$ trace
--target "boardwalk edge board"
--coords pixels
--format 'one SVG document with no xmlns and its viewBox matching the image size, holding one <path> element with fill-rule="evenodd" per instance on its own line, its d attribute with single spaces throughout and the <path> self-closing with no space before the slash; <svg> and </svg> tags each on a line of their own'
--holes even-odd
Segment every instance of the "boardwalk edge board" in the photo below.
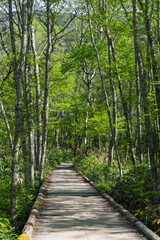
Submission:
<svg viewBox="0 0 160 240">
<path fill-rule="evenodd" d="M 87 182 L 99 192 L 101 196 L 107 200 L 112 206 L 113 207 L 117 210 L 132 223 L 138 228 L 143 235 L 151 240 L 160 240 L 160 237 L 157 235 L 145 225 L 134 216 L 127 210 L 124 208 L 114 200 L 107 194 L 98 187 L 95 183 L 91 181 L 85 176 L 84 176 L 82 172 L 79 172 L 77 171 L 84 179 Z"/>
<path fill-rule="evenodd" d="M 42 207 L 43 206 L 44 194 L 46 190 L 47 185 L 47 181 L 52 173 L 53 172 L 50 172 L 45 179 L 42 184 L 40 188 L 39 193 L 35 201 L 30 214 L 28 220 L 25 225 L 22 231 L 22 235 L 24 235 L 30 238 L 31 239 L 33 231 L 33 228 L 36 222 L 36 221 L 39 211 Z"/>
</svg>

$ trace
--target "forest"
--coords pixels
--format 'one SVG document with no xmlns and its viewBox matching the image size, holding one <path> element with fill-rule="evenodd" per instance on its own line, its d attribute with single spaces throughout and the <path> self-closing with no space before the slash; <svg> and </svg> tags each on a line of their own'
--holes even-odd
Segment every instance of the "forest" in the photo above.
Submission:
<svg viewBox="0 0 160 240">
<path fill-rule="evenodd" d="M 17 239 L 27 219 L 40 187 L 47 173 L 62 162 L 74 162 L 74 167 L 90 179 L 159 235 L 160 235 L 160 95 L 160 0 L 79 0 L 1 0 L 0 5 L 0 148 L 0 239 L 11 240 Z"/>
</svg>

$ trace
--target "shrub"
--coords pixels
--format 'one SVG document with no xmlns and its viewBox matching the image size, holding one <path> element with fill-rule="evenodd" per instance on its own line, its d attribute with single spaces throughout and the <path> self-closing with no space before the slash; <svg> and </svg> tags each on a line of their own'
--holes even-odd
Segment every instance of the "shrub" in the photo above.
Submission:
<svg viewBox="0 0 160 240">
<path fill-rule="evenodd" d="M 95 182 L 96 183 L 100 183 L 105 181 L 106 175 L 105 171 L 106 167 L 106 163 L 98 161 L 98 160 L 95 155 L 89 154 L 89 156 L 83 157 L 85 158 L 80 161 L 75 161 L 75 168 L 79 170 L 80 171 L 82 171 L 85 176 L 87 176 L 90 180 Z"/>
<path fill-rule="evenodd" d="M 3 240 L 14 240 L 16 239 L 16 235 L 14 233 L 14 228 L 12 228 L 12 226 L 10 224 L 9 220 L 5 218 L 0 218 L 0 239 Z"/>
</svg>

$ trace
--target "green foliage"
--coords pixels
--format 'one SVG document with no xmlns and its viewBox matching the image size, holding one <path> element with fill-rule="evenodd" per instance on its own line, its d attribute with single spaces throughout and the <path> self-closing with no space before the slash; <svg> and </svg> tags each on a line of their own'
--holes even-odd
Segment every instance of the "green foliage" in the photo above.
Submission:
<svg viewBox="0 0 160 240">
<path fill-rule="evenodd" d="M 54 148 L 49 150 L 48 150 L 46 154 L 45 167 L 44 172 L 45 176 L 49 171 L 53 171 L 56 166 L 63 162 L 63 156 L 62 151 L 63 150 Z"/>
<path fill-rule="evenodd" d="M 110 190 L 111 188 L 110 183 L 106 182 L 108 183 L 100 183 L 96 185 L 101 189 L 101 190 L 105 192 Z"/>
<path fill-rule="evenodd" d="M 15 234 L 14 233 L 14 227 L 13 229 L 8 219 L 4 218 L 0 218 L 0 239 L 3 240 L 13 240 L 17 239 Z"/>
<path fill-rule="evenodd" d="M 16 229 L 18 233 L 20 233 L 29 216 L 30 213 L 33 205 L 38 193 L 39 189 L 39 184 L 36 180 L 34 188 L 35 189 L 31 189 L 29 195 L 23 185 L 18 186 L 18 222 L 19 224 L 17 229 Z"/>
<path fill-rule="evenodd" d="M 146 165 L 142 165 L 138 167 L 137 166 L 136 172 L 132 170 L 131 170 L 122 177 L 114 186 L 109 193 L 115 200 L 131 212 L 143 222 L 151 228 L 151 229 L 156 230 L 158 225 L 159 225 L 159 212 L 160 206 L 154 204 L 154 196 L 155 192 L 152 191 L 152 180 L 151 171 Z M 160 197 L 160 192 L 159 195 Z"/>
<path fill-rule="evenodd" d="M 55 167 L 63 162 L 70 162 L 73 157 L 73 152 L 72 154 L 71 150 L 63 150 L 63 151 L 59 148 L 60 149 L 54 148 L 53 148 L 49 150 L 48 149 L 45 163 L 45 171 L 46 175 L 49 171 L 53 171 Z"/>
<path fill-rule="evenodd" d="M 10 216 L 10 192 L 11 176 L 10 159 L 4 159 L 0 158 L 0 194 L 0 216 L 5 218 L 9 218 Z"/>
<path fill-rule="evenodd" d="M 155 192 L 152 191 L 152 182 L 151 169 L 149 169 L 147 165 L 141 165 L 137 167 L 136 172 L 130 167 L 125 172 L 124 176 L 120 178 L 118 176 L 118 169 L 114 161 L 112 167 L 107 166 L 106 162 L 102 161 L 98 161 L 98 157 L 94 154 L 94 155 L 89 154 L 88 156 L 81 160 L 80 156 L 74 159 L 74 164 L 76 169 L 80 171 L 91 180 L 96 183 L 99 188 L 106 192 L 115 199 L 118 203 L 122 205 L 154 231 L 157 231 L 157 234 L 159 234 L 160 216 L 160 204 L 154 205 L 154 196 Z"/>
<path fill-rule="evenodd" d="M 77 169 L 80 171 L 92 181 L 94 181 L 96 183 L 100 183 L 105 181 L 106 177 L 107 174 L 106 169 L 107 166 L 105 162 L 100 162 L 95 155 L 89 154 L 89 155 L 84 157 L 80 162 L 74 161 L 75 167 Z"/>
<path fill-rule="evenodd" d="M 11 206 L 10 199 L 11 178 L 11 161 L 10 157 L 5 159 L 0 159 L 0 193 L 1 191 L 0 198 L 0 215 L 4 220 L 2 221 L 1 228 L 3 227 L 4 228 L 0 231 L 4 231 L 4 233 L 2 234 L 6 234 L 6 237 L 2 235 L 2 239 L 9 239 L 14 239 L 14 236 L 11 236 L 11 238 L 7 235 L 7 233 L 9 234 L 13 230 L 10 225 L 10 219 L 11 221 L 10 214 L 11 211 L 10 206 Z M 16 231 L 20 232 L 28 218 L 30 212 L 35 199 L 36 198 L 39 187 L 38 183 L 36 181 L 35 185 L 35 189 L 31 189 L 31 193 L 29 194 L 28 195 L 23 185 L 19 184 L 17 189 L 18 201 L 18 220 L 19 224 L 16 230 Z"/>
<path fill-rule="evenodd" d="M 149 201 L 153 200 L 152 196 L 150 193 L 150 189 L 152 188 L 151 177 L 151 170 L 146 168 L 146 166 L 138 166 L 135 173 L 133 170 L 132 170 L 125 174 L 117 183 L 113 189 L 112 188 L 111 194 L 117 201 L 123 204 L 126 208 L 131 207 L 132 209 L 137 208 L 137 206 L 141 207 L 142 202 L 148 199 Z"/>
<path fill-rule="evenodd" d="M 86 60 L 88 65 L 93 67 L 93 66 L 95 63 L 95 53 L 92 44 L 90 43 L 88 44 L 84 43 L 80 46 L 75 46 L 77 47 L 73 50 L 66 56 L 65 63 L 62 64 L 62 73 L 64 73 L 72 69 L 76 68 L 77 72 L 82 72 L 83 70 L 83 64 Z"/>
</svg>

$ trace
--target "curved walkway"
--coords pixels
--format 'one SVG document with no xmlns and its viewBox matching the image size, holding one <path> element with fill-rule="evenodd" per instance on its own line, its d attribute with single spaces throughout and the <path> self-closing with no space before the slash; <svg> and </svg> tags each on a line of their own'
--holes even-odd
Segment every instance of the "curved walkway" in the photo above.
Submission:
<svg viewBox="0 0 160 240">
<path fill-rule="evenodd" d="M 39 215 L 34 231 L 33 240 L 82 240 L 141 240 L 146 238 L 142 236 L 128 223 L 126 219 L 113 209 L 108 202 L 99 195 L 97 191 L 88 184 L 84 180 L 77 172 L 72 169 L 72 163 L 63 163 L 60 167 L 56 168 L 50 178 L 48 183 L 47 192 L 46 191 L 44 206 Z"/>
</svg>

